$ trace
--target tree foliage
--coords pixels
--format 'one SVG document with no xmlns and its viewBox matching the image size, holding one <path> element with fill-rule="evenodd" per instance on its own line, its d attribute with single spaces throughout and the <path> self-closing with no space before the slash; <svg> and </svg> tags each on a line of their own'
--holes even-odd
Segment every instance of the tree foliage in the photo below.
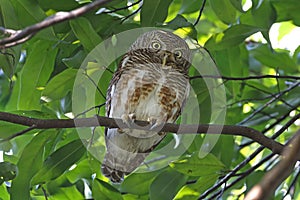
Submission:
<svg viewBox="0 0 300 200">
<path fill-rule="evenodd" d="M 294 0 L 208 0 L 203 4 L 203 0 L 146 0 L 135 2 L 131 0 L 114 0 L 75 19 L 59 23 L 42 30 L 29 40 L 13 47 L 1 49 L 0 60 L 0 110 L 30 117 L 44 119 L 64 119 L 73 117 L 72 102 L 74 81 L 84 59 L 99 43 L 117 33 L 136 28 L 149 26 L 172 29 L 183 37 L 187 36 L 208 50 L 222 77 L 209 77 L 220 81 L 219 85 L 224 85 L 226 90 L 226 109 L 225 124 L 246 126 L 256 129 L 283 144 L 287 143 L 300 125 L 296 117 L 300 112 L 300 63 L 299 56 L 300 48 L 288 49 L 277 47 L 274 43 L 272 34 L 278 33 L 277 40 L 285 40 L 292 29 L 300 25 L 299 2 Z M 206 199 L 221 196 L 225 199 L 241 199 L 279 160 L 279 156 L 271 154 L 270 151 L 244 137 L 236 136 L 221 136 L 212 151 L 204 159 L 198 156 L 205 135 L 196 135 L 191 145 L 181 157 L 173 161 L 166 167 L 145 173 L 132 173 L 119 185 L 111 184 L 100 172 L 100 161 L 84 147 L 97 146 L 99 151 L 104 151 L 103 128 L 84 128 L 86 135 L 82 142 L 75 128 L 65 129 L 32 130 L 8 141 L 4 140 L 0 143 L 1 154 L 4 158 L 0 164 L 0 199 L 10 199 L 82 199 L 86 198 L 103 199 L 195 199 L 199 198 Z M 64 0 L 60 1 L 46 0 L 0 0 L 0 26 L 9 29 L 21 30 L 61 11 L 70 11 L 88 4 L 88 0 Z M 211 99 L 202 77 L 196 70 L 190 69 L 191 84 L 195 91 L 200 109 L 200 119 L 198 123 L 211 123 Z M 83 113 L 91 98 L 95 106 L 105 103 L 105 93 L 113 72 L 116 68 L 117 61 L 110 65 L 98 83 L 88 82 L 100 91 L 96 97 L 78 96 L 84 103 L 77 111 Z M 299 199 L 300 192 L 298 176 L 300 172 L 297 165 L 294 172 L 279 186 L 274 195 L 274 199 L 282 199 L 286 194 Z M 0 121 L 0 138 L 4 139 L 25 129 L 25 126 Z M 87 77 L 97 74 L 102 66 L 93 66 L 91 62 L 90 70 L 82 73 L 87 73 Z M 104 107 L 99 107 L 98 114 L 103 116 L 105 112 Z M 165 141 L 175 140 L 169 134 Z M 205 6 L 199 21 L 199 14 L 203 5 Z M 163 157 L 156 162 L 165 162 Z M 5 38 L 8 34 L 2 34 L 1 39 Z M 276 25 L 278 31 L 273 30 Z M 91 116 L 87 111 L 86 116 Z"/>
</svg>

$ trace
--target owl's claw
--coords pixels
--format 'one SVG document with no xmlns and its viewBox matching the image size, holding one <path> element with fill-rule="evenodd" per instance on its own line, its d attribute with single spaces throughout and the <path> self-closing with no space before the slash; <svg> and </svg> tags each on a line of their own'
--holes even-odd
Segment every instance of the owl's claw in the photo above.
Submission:
<svg viewBox="0 0 300 200">
<path fill-rule="evenodd" d="M 136 118 L 136 117 L 134 113 L 130 113 L 132 114 L 123 114 L 121 117 L 121 118 L 123 122 L 124 123 L 130 128 L 134 122 Z"/>
<path fill-rule="evenodd" d="M 158 119 L 150 118 L 148 120 L 150 124 L 151 125 L 150 130 L 161 129 L 165 123 L 167 119 L 166 120 L 166 116 L 163 117 Z M 160 135 L 161 133 L 159 132 L 158 134 Z"/>
</svg>

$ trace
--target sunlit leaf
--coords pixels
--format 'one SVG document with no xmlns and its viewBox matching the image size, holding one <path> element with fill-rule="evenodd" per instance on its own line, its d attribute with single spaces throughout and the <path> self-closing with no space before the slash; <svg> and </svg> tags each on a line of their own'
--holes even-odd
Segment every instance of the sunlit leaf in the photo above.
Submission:
<svg viewBox="0 0 300 200">
<path fill-rule="evenodd" d="M 0 190 L 1 198 L 3 200 L 9 200 L 10 198 L 7 188 L 5 184 L 1 184 L 0 186 Z"/>
</svg>

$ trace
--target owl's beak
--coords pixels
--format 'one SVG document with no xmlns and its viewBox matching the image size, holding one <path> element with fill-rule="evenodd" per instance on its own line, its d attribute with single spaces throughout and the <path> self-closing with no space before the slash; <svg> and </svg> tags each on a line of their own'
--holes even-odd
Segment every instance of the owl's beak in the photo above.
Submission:
<svg viewBox="0 0 300 200">
<path fill-rule="evenodd" d="M 169 53 L 165 53 L 163 59 L 162 65 L 162 69 L 170 69 L 171 66 L 167 66 L 167 64 L 166 66 L 167 60 L 170 55 Z"/>
</svg>

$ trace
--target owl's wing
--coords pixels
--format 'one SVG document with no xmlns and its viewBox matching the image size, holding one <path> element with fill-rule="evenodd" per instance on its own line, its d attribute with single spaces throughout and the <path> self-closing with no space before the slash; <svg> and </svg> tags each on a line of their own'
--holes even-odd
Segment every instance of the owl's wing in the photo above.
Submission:
<svg viewBox="0 0 300 200">
<path fill-rule="evenodd" d="M 119 63 L 116 71 L 113 75 L 113 76 L 110 82 L 109 86 L 107 90 L 106 97 L 106 116 L 108 116 L 110 115 L 111 107 L 111 102 L 114 91 L 114 89 L 120 78 L 123 72 L 124 72 L 124 68 L 122 67 L 124 64 L 124 60 L 128 60 L 129 56 L 128 54 L 125 54 Z"/>
</svg>

